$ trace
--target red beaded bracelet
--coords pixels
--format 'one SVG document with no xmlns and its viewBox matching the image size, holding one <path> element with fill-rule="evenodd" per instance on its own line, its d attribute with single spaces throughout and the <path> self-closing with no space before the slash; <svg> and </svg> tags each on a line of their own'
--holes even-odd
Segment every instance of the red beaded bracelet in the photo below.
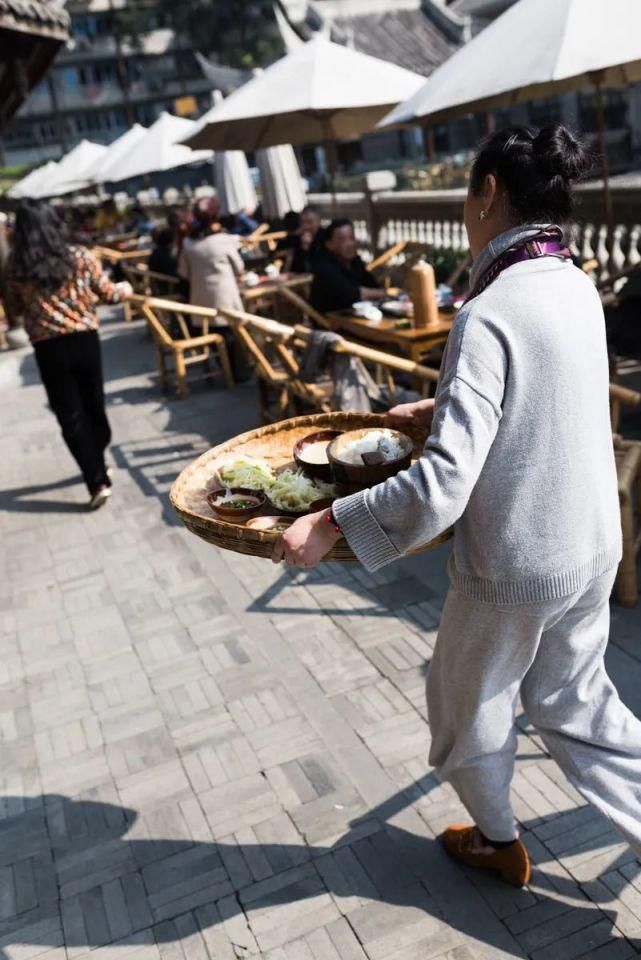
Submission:
<svg viewBox="0 0 641 960">
<path fill-rule="evenodd" d="M 327 523 L 331 524 L 337 533 L 342 533 L 342 529 L 335 519 L 332 509 L 326 515 L 325 519 Z"/>
</svg>

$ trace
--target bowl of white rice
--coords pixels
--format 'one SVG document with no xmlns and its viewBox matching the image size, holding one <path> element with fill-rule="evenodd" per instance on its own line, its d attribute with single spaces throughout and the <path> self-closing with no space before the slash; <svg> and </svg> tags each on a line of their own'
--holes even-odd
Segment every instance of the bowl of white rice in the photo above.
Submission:
<svg viewBox="0 0 641 960">
<path fill-rule="evenodd" d="M 354 486 L 370 486 L 385 480 L 410 466 L 413 447 L 412 439 L 401 432 L 387 428 L 375 429 L 370 428 L 344 432 L 329 444 L 327 452 L 332 471 L 334 482 Z"/>
</svg>

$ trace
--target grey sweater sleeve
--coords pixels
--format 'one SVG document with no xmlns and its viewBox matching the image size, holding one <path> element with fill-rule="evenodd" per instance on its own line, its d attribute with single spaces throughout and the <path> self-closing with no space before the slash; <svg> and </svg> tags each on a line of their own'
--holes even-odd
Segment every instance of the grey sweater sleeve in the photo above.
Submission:
<svg viewBox="0 0 641 960">
<path fill-rule="evenodd" d="M 448 528 L 462 515 L 495 438 L 501 417 L 507 365 L 503 344 L 491 325 L 475 317 L 467 307 L 467 314 L 458 317 L 448 347 L 436 401 L 436 409 L 431 432 L 421 457 L 407 470 L 379 485 L 334 502 L 334 512 L 351 548 L 366 568 L 373 571 L 393 561 L 410 550 L 428 542 Z"/>
</svg>

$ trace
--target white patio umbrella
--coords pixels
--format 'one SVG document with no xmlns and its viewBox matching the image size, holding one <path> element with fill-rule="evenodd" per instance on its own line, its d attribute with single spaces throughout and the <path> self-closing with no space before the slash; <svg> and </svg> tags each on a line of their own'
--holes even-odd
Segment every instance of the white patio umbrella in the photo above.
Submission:
<svg viewBox="0 0 641 960">
<path fill-rule="evenodd" d="M 59 161 L 52 176 L 38 186 L 38 197 L 57 197 L 70 193 L 87 185 L 86 173 L 107 151 L 107 146 L 86 140 L 83 140 Z"/>
<path fill-rule="evenodd" d="M 212 152 L 208 150 L 200 151 L 192 151 L 181 143 L 177 142 L 187 137 L 195 129 L 195 121 L 173 115 L 163 112 L 142 137 L 135 142 L 120 158 L 116 169 L 110 172 L 111 179 L 116 182 L 156 172 L 169 170 L 193 163 L 208 161 L 212 159 Z"/>
<path fill-rule="evenodd" d="M 198 122 L 194 132 L 183 140 L 194 148 L 209 147 L 216 150 L 239 149 L 249 151 L 280 144 L 324 142 L 327 146 L 337 139 L 356 136 L 372 129 L 390 107 L 414 93 L 425 79 L 400 67 L 334 43 L 323 37 L 317 37 L 279 60 L 214 107 Z M 332 181 L 335 162 L 332 149 L 328 153 L 330 177 Z"/>
<path fill-rule="evenodd" d="M 91 182 L 101 184 L 117 179 L 120 165 L 123 159 L 135 144 L 139 143 L 146 134 L 148 129 L 136 123 L 122 135 L 110 144 L 106 152 L 87 173 L 87 177 Z"/>
<path fill-rule="evenodd" d="M 10 198 L 33 198 L 39 196 L 39 189 L 43 189 L 48 180 L 53 180 L 58 165 L 55 161 L 50 161 L 45 164 L 33 170 L 27 175 L 11 187 L 7 194 Z"/>
<path fill-rule="evenodd" d="M 602 92 L 604 88 L 625 85 L 641 80 L 641 3 L 637 0 L 520 0 L 435 71 L 420 89 L 390 112 L 379 126 L 386 127 L 419 120 L 437 123 L 451 117 L 476 111 L 489 110 L 568 91 L 593 91 L 596 96 L 598 130 L 604 170 L 606 215 L 611 222 L 611 203 L 605 142 Z"/>
<path fill-rule="evenodd" d="M 248 209 L 254 210 L 258 202 L 245 153 L 239 150 L 230 150 L 216 153 L 215 160 L 215 184 L 217 196 L 220 202 L 222 213 L 235 215 L 242 210 Z"/>
<path fill-rule="evenodd" d="M 282 218 L 290 209 L 298 213 L 305 206 L 306 198 L 303 181 L 293 147 L 289 144 L 270 147 L 258 151 L 256 155 L 261 187 L 262 206 L 267 219 Z"/>
</svg>

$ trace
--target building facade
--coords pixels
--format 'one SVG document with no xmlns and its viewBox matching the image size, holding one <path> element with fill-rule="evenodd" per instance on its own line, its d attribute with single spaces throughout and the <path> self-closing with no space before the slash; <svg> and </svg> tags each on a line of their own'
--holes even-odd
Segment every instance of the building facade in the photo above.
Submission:
<svg viewBox="0 0 641 960">
<path fill-rule="evenodd" d="M 53 67 L 37 87 L 4 133 L 5 163 L 34 165 L 50 159 L 57 159 L 83 139 L 108 144 L 137 122 L 147 126 L 164 110 L 190 117 L 199 115 L 211 106 L 211 90 L 215 86 L 226 91 L 238 85 L 244 78 L 242 72 L 213 66 L 207 63 L 168 29 L 153 29 L 134 43 L 118 38 L 118 18 L 126 4 L 125 0 L 69 0 L 67 9 L 71 17 L 71 41 L 58 56 Z"/>
</svg>

